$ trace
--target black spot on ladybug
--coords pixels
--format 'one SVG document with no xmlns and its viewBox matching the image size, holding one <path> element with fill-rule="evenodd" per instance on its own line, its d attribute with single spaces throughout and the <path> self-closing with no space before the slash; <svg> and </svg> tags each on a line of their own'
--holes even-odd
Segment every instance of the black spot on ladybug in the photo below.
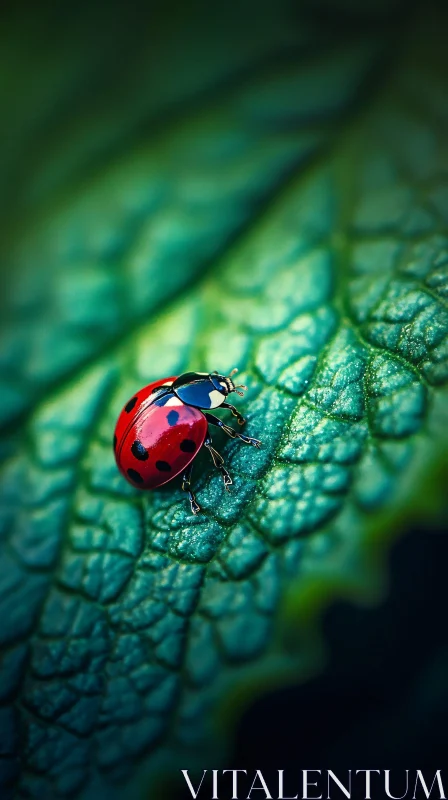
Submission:
<svg viewBox="0 0 448 800">
<path fill-rule="evenodd" d="M 135 440 L 131 447 L 131 451 L 134 456 L 139 460 L 144 461 L 148 459 L 148 453 L 146 449 L 139 440 Z"/>
<path fill-rule="evenodd" d="M 127 404 L 125 406 L 125 411 L 128 413 L 130 413 L 134 407 L 137 402 L 138 398 L 139 397 L 135 396 L 130 400 L 129 400 Z"/>
<path fill-rule="evenodd" d="M 155 465 L 158 470 L 161 471 L 166 472 L 171 471 L 171 466 L 165 461 L 158 460 Z"/>
<path fill-rule="evenodd" d="M 189 439 L 184 439 L 180 444 L 180 448 L 183 452 L 187 453 L 191 453 L 195 451 L 197 448 L 196 444 L 193 440 Z"/>
<path fill-rule="evenodd" d="M 136 483 L 141 484 L 145 481 L 144 480 L 140 473 L 135 470 L 131 468 L 130 467 L 127 471 L 128 476 Z"/>
<path fill-rule="evenodd" d="M 117 437 L 118 436 L 114 435 L 113 442 L 113 447 L 115 451 L 117 444 Z"/>
<path fill-rule="evenodd" d="M 177 422 L 179 418 L 179 414 L 176 410 L 172 410 L 168 413 L 167 418 L 168 423 L 170 426 L 174 426 Z"/>
</svg>

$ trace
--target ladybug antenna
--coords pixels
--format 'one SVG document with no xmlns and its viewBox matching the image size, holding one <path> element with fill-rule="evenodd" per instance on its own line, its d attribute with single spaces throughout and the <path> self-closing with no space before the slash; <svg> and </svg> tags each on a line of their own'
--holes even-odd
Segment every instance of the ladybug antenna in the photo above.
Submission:
<svg viewBox="0 0 448 800">
<path fill-rule="evenodd" d="M 242 391 L 238 391 L 238 389 L 241 389 L 246 390 L 247 386 L 241 384 L 235 386 L 231 380 L 233 387 L 232 391 L 235 391 L 238 395 L 242 397 L 243 396 L 243 392 Z M 233 368 L 228 377 L 229 377 L 230 380 L 232 376 L 237 372 L 238 372 L 238 368 Z"/>
</svg>

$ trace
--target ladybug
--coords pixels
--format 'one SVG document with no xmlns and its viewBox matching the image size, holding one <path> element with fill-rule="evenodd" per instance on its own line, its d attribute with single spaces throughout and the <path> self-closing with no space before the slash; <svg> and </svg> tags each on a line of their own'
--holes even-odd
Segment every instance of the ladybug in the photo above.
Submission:
<svg viewBox="0 0 448 800">
<path fill-rule="evenodd" d="M 242 426 L 245 420 L 237 409 L 225 400 L 232 391 L 241 396 L 246 386 L 233 384 L 232 376 L 239 370 L 233 369 L 229 376 L 213 373 L 188 372 L 178 377 L 174 376 L 156 381 L 143 388 L 126 403 L 117 420 L 113 442 L 117 466 L 125 478 L 135 487 L 147 490 L 159 487 L 182 473 L 182 489 L 188 493 L 192 512 L 196 515 L 201 509 L 191 488 L 191 476 L 194 459 L 203 446 L 208 449 L 215 467 L 221 472 L 226 490 L 232 483 L 232 479 L 224 465 L 224 459 L 213 446 L 209 429 L 210 425 L 217 426 L 232 438 L 238 438 L 247 444 L 259 447 L 261 442 L 257 439 L 242 434 L 208 411 L 219 407 L 229 409 Z"/>
</svg>

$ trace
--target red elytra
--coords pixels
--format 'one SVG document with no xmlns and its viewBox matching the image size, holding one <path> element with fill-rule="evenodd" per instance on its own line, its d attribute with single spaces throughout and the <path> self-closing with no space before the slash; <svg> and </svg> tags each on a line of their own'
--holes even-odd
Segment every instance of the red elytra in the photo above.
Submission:
<svg viewBox="0 0 448 800">
<path fill-rule="evenodd" d="M 173 376 L 156 381 L 141 389 L 128 401 L 119 415 L 114 434 L 114 451 L 118 467 L 125 478 L 138 489 L 153 489 L 166 483 L 182 473 L 182 490 L 188 494 L 192 513 L 197 514 L 201 509 L 194 494 L 191 483 L 192 462 L 203 445 L 208 449 L 214 466 L 220 473 L 227 491 L 232 484 L 232 479 L 224 464 L 224 457 L 213 447 L 209 426 L 217 427 L 230 437 L 256 447 L 261 445 L 260 440 L 239 432 L 210 412 L 218 408 L 230 410 L 242 426 L 246 421 L 236 407 L 228 402 L 228 395 L 234 392 L 241 396 L 246 388 L 243 384 L 235 385 L 232 378 L 237 369 L 233 369 L 228 376 L 217 373 L 187 372 L 177 377 Z"/>
<path fill-rule="evenodd" d="M 114 442 L 115 455 L 118 468 L 125 478 L 138 488 L 145 489 L 154 489 L 166 483 L 184 471 L 195 457 L 202 446 L 207 435 L 208 425 L 204 414 L 198 409 L 184 404 L 175 398 L 167 405 L 154 405 L 159 395 L 153 393 L 158 387 L 171 385 L 176 379 L 175 375 L 154 382 L 143 388 L 129 400 L 119 415 L 115 429 Z"/>
</svg>

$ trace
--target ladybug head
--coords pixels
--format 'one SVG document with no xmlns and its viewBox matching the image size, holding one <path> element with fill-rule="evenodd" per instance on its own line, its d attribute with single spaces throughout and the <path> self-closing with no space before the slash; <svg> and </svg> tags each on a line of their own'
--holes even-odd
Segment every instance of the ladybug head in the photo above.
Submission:
<svg viewBox="0 0 448 800">
<path fill-rule="evenodd" d="M 240 395 L 243 393 L 238 390 L 247 388 L 241 385 L 235 386 L 231 376 L 237 371 L 233 369 L 229 376 L 225 376 L 216 372 L 212 373 L 198 373 L 192 372 L 186 373 L 178 377 L 172 384 L 171 388 L 174 393 L 183 403 L 197 408 L 206 409 L 217 408 L 223 404 L 228 394 L 235 391 Z"/>
<path fill-rule="evenodd" d="M 227 396 L 230 392 L 236 392 L 239 396 L 243 396 L 243 391 L 239 391 L 239 389 L 245 390 L 248 388 L 244 385 L 235 385 L 231 377 L 239 370 L 235 368 L 230 372 L 229 376 L 224 376 L 217 373 L 216 371 L 209 376 L 218 391 Z"/>
</svg>

